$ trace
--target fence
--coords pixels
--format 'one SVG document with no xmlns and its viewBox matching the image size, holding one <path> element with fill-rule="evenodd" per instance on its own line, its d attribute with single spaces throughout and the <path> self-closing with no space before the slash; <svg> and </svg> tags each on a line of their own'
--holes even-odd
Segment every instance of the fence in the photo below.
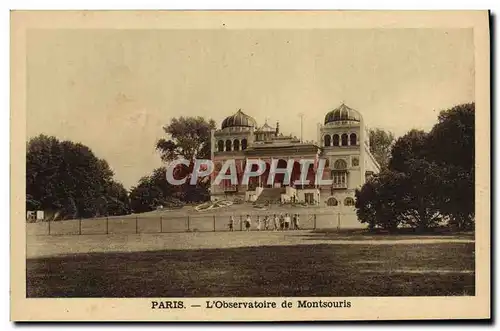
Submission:
<svg viewBox="0 0 500 331">
<path fill-rule="evenodd" d="M 168 217 L 164 216 L 154 217 L 143 217 L 132 215 L 120 217 L 113 216 L 105 218 L 39 222 L 35 223 L 27 223 L 27 235 L 71 235 L 114 234 L 165 233 L 196 232 L 217 232 L 230 231 L 229 225 L 230 215 L 196 215 Z M 358 221 L 355 213 L 335 213 L 323 214 L 317 213 L 311 214 L 301 213 L 299 217 L 299 227 L 304 230 L 329 229 L 364 228 L 363 224 Z M 246 231 L 244 223 L 246 215 L 234 215 L 234 231 Z M 251 231 L 257 230 L 257 215 L 262 221 L 266 215 L 273 216 L 269 213 L 263 214 L 251 214 Z M 268 223 L 268 230 L 274 230 L 274 224 L 272 216 Z M 265 230 L 264 222 L 261 222 L 261 230 Z"/>
</svg>

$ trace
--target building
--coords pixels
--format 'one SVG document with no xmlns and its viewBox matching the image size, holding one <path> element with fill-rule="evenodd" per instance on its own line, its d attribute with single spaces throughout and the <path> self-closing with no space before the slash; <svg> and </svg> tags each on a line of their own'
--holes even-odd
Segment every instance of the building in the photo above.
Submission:
<svg viewBox="0 0 500 331">
<path fill-rule="evenodd" d="M 368 177 L 379 172 L 380 168 L 369 149 L 369 137 L 361 113 L 343 104 L 327 113 L 323 124 L 317 124 L 317 142 L 304 142 L 291 135 L 285 135 L 279 131 L 279 122 L 273 127 L 267 123 L 259 127 L 255 119 L 240 110 L 223 120 L 220 130 L 213 130 L 211 134 L 211 158 L 215 165 L 215 170 L 212 176 L 211 196 L 212 200 L 228 199 L 232 200 L 236 199 L 261 203 L 273 203 L 294 201 L 317 205 L 327 205 L 333 207 L 345 206 L 354 209 L 354 191 L 363 185 Z M 306 175 L 310 185 L 293 185 L 294 181 L 300 178 L 300 159 L 326 159 L 323 178 L 332 180 L 332 185 L 321 185 L 315 181 L 315 166 L 310 166 Z M 241 180 L 247 159 L 260 159 L 266 162 L 266 170 L 259 178 L 250 178 L 248 185 L 242 185 Z M 235 159 L 238 176 L 238 185 L 232 185 L 229 180 L 224 180 L 218 185 L 214 185 L 213 181 L 227 159 Z M 289 186 L 284 183 L 284 174 L 276 174 L 273 181 L 268 184 L 269 171 L 272 160 L 277 160 L 278 168 L 286 168 L 288 159 L 294 160 Z"/>
</svg>

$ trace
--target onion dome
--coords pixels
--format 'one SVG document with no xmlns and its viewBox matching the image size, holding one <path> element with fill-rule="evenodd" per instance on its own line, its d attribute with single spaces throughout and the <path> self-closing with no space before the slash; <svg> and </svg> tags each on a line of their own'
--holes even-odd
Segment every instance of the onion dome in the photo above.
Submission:
<svg viewBox="0 0 500 331">
<path fill-rule="evenodd" d="M 221 125 L 222 129 L 230 127 L 256 127 L 257 125 L 255 119 L 248 115 L 244 113 L 243 113 L 240 108 L 235 114 L 228 117 L 224 119 Z"/>
<path fill-rule="evenodd" d="M 325 124 L 341 121 L 351 121 L 360 122 L 361 117 L 359 112 L 347 106 L 343 103 L 339 106 L 339 107 L 327 113 L 325 117 Z"/>
</svg>

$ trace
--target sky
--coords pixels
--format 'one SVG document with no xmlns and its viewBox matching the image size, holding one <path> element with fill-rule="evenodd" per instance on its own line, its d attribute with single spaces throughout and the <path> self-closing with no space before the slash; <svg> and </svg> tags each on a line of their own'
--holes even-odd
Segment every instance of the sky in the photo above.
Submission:
<svg viewBox="0 0 500 331">
<path fill-rule="evenodd" d="M 461 103 L 474 102 L 474 50 L 472 29 L 348 29 L 274 30 L 222 29 L 206 30 L 29 30 L 27 37 L 27 139 L 42 133 L 62 139 L 80 142 L 90 147 L 98 157 L 106 159 L 115 173 L 115 178 L 129 188 L 135 185 L 140 178 L 163 164 L 154 146 L 157 140 L 165 136 L 162 128 L 175 116 L 201 116 L 214 119 L 219 126 L 223 119 L 240 109 L 255 118 L 260 126 L 267 119 L 273 126 L 279 120 L 281 131 L 300 136 L 300 113 L 304 114 L 304 140 L 317 140 L 317 122 L 323 122 L 325 114 L 343 103 L 361 112 L 368 126 L 391 130 L 397 137 L 414 128 L 429 130 L 436 121 L 439 111 Z"/>
</svg>

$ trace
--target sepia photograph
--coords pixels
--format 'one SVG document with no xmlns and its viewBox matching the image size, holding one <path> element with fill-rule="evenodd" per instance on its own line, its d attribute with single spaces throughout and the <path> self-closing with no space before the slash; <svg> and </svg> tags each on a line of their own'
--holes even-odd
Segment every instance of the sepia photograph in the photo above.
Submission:
<svg viewBox="0 0 500 331">
<path fill-rule="evenodd" d="M 123 12 L 12 12 L 12 53 L 18 52 L 20 71 L 13 71 L 15 100 L 12 110 L 12 163 L 12 217 L 12 238 L 20 248 L 13 260 L 20 264 L 14 280 L 20 300 L 33 302 L 33 314 L 12 308 L 19 319 L 57 319 L 57 311 L 89 299 L 89 310 L 78 309 L 80 319 L 106 319 L 98 310 L 112 301 L 110 318 L 126 320 L 144 312 L 144 320 L 312 320 L 428 318 L 489 318 L 489 189 L 489 20 L 487 11 L 465 12 Z M 397 313 L 407 302 L 421 308 Z M 43 316 L 44 304 L 54 304 L 53 312 Z M 372 315 L 358 312 L 378 303 Z M 428 303 L 435 311 L 418 313 Z M 478 312 L 464 313 L 473 302 Z"/>
</svg>

